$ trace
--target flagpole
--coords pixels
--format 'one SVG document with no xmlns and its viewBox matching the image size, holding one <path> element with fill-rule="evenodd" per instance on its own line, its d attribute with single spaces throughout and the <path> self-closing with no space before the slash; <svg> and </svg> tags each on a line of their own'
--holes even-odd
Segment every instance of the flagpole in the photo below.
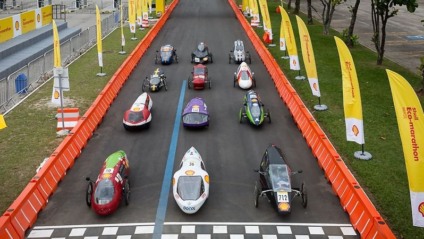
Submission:
<svg viewBox="0 0 424 239">
<path fill-rule="evenodd" d="M 324 111 L 328 109 L 328 106 L 323 104 L 321 104 L 320 97 L 318 97 L 318 105 L 315 105 L 314 108 L 315 110 L 320 111 Z"/>
<path fill-rule="evenodd" d="M 361 151 L 358 151 L 354 152 L 354 157 L 357 159 L 365 160 L 369 160 L 372 159 L 372 155 L 368 152 L 367 153 L 364 149 L 364 144 L 361 144 Z"/>
<path fill-rule="evenodd" d="M 288 59 L 291 58 L 287 55 L 287 51 L 286 49 L 284 56 L 280 57 L 283 59 Z"/>
<path fill-rule="evenodd" d="M 305 76 L 302 76 L 300 72 L 300 70 L 298 70 L 298 76 L 295 77 L 296 80 L 304 80 L 305 78 Z"/>
</svg>

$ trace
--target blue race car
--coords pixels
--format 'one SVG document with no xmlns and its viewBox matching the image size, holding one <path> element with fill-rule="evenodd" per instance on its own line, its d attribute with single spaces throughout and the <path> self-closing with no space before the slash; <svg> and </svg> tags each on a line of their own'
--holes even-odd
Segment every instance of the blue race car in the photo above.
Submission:
<svg viewBox="0 0 424 239">
<path fill-rule="evenodd" d="M 176 49 L 171 45 L 168 44 L 163 46 L 160 49 L 160 51 L 156 51 L 155 62 L 155 64 L 158 64 L 159 62 L 164 65 L 171 64 L 174 62 L 178 63 L 178 57 L 176 53 Z"/>
</svg>

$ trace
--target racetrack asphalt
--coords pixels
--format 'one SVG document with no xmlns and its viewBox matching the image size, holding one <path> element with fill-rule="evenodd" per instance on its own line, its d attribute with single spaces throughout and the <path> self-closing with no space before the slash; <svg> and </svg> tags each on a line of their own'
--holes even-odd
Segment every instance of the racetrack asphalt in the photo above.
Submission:
<svg viewBox="0 0 424 239">
<path fill-rule="evenodd" d="M 204 159 L 211 181 L 210 195 L 205 205 L 195 215 L 185 215 L 176 204 L 171 193 L 169 193 L 165 221 L 170 222 L 274 222 L 311 223 L 350 223 L 348 216 L 341 207 L 339 202 L 310 151 L 286 107 L 276 92 L 273 82 L 234 15 L 226 0 L 182 0 L 177 7 L 122 89 L 100 125 L 76 162 L 39 216 L 35 226 L 148 222 L 155 222 L 164 175 L 165 166 L 167 162 L 178 102 L 183 81 L 187 79 L 193 66 L 190 62 L 190 53 L 200 41 L 205 41 L 214 55 L 214 63 L 208 65 L 209 74 L 212 78 L 212 88 L 201 91 L 185 90 L 184 105 L 193 97 L 199 96 L 205 99 L 211 116 L 210 128 L 203 130 L 186 130 L 180 125 L 172 174 L 177 169 L 182 157 L 191 146 L 195 147 Z M 258 168 L 265 149 L 271 142 L 282 148 L 293 170 L 303 169 L 303 173 L 294 183 L 305 182 L 308 188 L 309 201 L 307 209 L 302 208 L 300 200 L 294 201 L 292 205 L 292 214 L 288 216 L 279 216 L 265 198 L 260 199 L 260 204 L 258 209 L 253 206 L 253 195 L 254 183 L 258 176 L 253 170 Z M 131 169 L 131 201 L 128 207 L 122 205 L 114 214 L 107 217 L 99 217 L 85 205 L 86 176 L 96 177 L 105 158 L 119 149 L 123 149 L 129 157 Z M 122 125 L 122 116 L 141 92 L 141 81 L 158 66 L 154 64 L 155 51 L 162 45 L 169 43 L 176 47 L 180 63 L 162 67 L 168 79 L 168 90 L 150 94 L 153 100 L 152 121 L 150 128 L 136 132 L 126 132 Z M 235 39 L 242 39 L 252 54 L 251 68 L 255 73 L 257 84 L 256 89 L 272 116 L 272 123 L 256 128 L 238 121 L 238 115 L 245 91 L 233 86 L 233 75 L 238 65 L 228 63 L 228 54 Z"/>
</svg>

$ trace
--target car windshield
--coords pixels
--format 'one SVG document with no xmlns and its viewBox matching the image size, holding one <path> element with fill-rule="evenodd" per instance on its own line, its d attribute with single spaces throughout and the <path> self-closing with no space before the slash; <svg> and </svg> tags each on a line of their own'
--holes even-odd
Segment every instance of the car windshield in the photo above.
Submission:
<svg viewBox="0 0 424 239">
<path fill-rule="evenodd" d="M 114 196 L 114 189 L 113 182 L 109 179 L 102 179 L 97 185 L 96 189 L 94 193 L 94 198 L 96 203 L 100 205 L 102 205 L 107 204 L 111 202 Z"/>
<path fill-rule="evenodd" d="M 172 51 L 168 50 L 169 51 L 161 51 L 161 58 L 166 59 L 171 57 Z"/>
<path fill-rule="evenodd" d="M 200 113 L 195 113 L 191 112 L 193 113 L 189 113 L 183 116 L 183 122 L 187 124 L 199 124 L 206 123 L 208 120 L 208 115 Z"/>
<path fill-rule="evenodd" d="M 144 118 L 142 111 L 136 111 L 138 112 L 132 111 L 131 110 L 128 116 L 128 121 L 131 122 L 139 122 L 145 119 Z"/>
<path fill-rule="evenodd" d="M 243 51 L 244 49 L 243 50 L 243 46 L 239 45 L 236 45 L 235 48 L 236 51 Z"/>
<path fill-rule="evenodd" d="M 250 108 L 251 115 L 256 118 L 259 117 L 260 117 L 261 111 L 261 110 L 258 103 L 252 103 L 251 107 Z"/>
<path fill-rule="evenodd" d="M 249 80 L 250 80 L 250 79 L 249 75 L 247 71 L 241 71 L 240 78 L 242 81 Z"/>
<path fill-rule="evenodd" d="M 195 68 L 194 70 L 194 74 L 197 75 L 198 75 L 202 74 L 203 75 L 205 71 L 205 69 L 203 68 Z"/>
<path fill-rule="evenodd" d="M 273 189 L 274 192 L 280 191 L 291 192 L 291 185 L 288 168 L 287 165 L 283 164 L 270 164 L 269 169 L 269 173 Z"/>
<path fill-rule="evenodd" d="M 157 75 L 152 75 L 150 80 L 150 84 L 156 85 L 160 83 L 160 77 Z"/>
<path fill-rule="evenodd" d="M 201 196 L 203 188 L 203 182 L 201 176 L 181 176 L 178 180 L 177 188 L 177 192 L 179 196 L 180 196 L 182 200 L 196 200 Z"/>
</svg>

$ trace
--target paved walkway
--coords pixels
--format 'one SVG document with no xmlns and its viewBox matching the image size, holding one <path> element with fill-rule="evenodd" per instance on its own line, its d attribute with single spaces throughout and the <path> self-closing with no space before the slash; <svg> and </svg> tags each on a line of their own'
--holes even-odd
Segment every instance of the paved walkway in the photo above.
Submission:
<svg viewBox="0 0 424 239">
<path fill-rule="evenodd" d="M 397 15 L 389 19 L 387 26 L 387 34 L 385 52 L 385 57 L 407 68 L 413 72 L 418 73 L 418 68 L 420 64 L 420 58 L 424 56 L 424 26 L 421 20 L 424 20 L 424 0 L 417 0 L 418 7 L 414 13 L 409 13 L 405 7 L 398 7 L 399 11 Z M 373 33 L 371 18 L 371 0 L 361 0 L 360 6 L 358 11 L 354 34 L 359 35 L 359 42 L 375 52 L 374 44 L 371 40 Z M 351 14 L 348 7 L 353 5 L 357 0 L 347 0 L 346 2 L 336 7 L 331 27 L 340 32 L 349 27 Z M 314 18 L 321 20 L 321 13 L 322 5 L 320 1 L 312 1 L 312 6 L 316 8 L 318 12 L 314 12 Z M 307 5 L 306 1 L 301 1 L 301 11 L 306 13 Z"/>
<path fill-rule="evenodd" d="M 424 0 L 417 0 L 419 6 L 414 13 L 409 13 L 405 7 L 399 7 L 398 15 L 388 20 L 385 57 L 407 68 L 413 72 L 418 73 L 418 68 L 420 64 L 420 58 L 424 56 L 424 27 L 420 20 L 424 20 Z M 113 8 L 113 0 L 87 0 L 88 7 L 85 9 L 78 9 L 74 12 L 67 14 L 68 27 L 80 27 L 84 29 L 95 25 L 95 17 L 93 9 L 96 4 L 102 9 L 107 11 Z M 360 6 L 357 17 L 354 34 L 359 35 L 359 42 L 375 52 L 374 44 L 371 40 L 373 33 L 371 21 L 371 0 L 361 0 Z M 340 32 L 347 28 L 350 22 L 350 13 L 348 7 L 354 4 L 356 0 L 348 0 L 336 8 L 331 26 L 336 30 Z M 322 5 L 320 1 L 312 1 L 312 5 L 318 11 L 313 13 L 317 21 L 321 21 L 321 13 Z M 63 4 L 71 8 L 75 0 L 52 0 L 52 4 Z M 10 15 L 16 14 L 16 12 L 23 11 L 18 9 L 13 9 L 5 11 L 0 11 L 0 18 Z M 301 1 L 301 10 L 306 13 L 306 1 Z M 34 7 L 29 3 L 23 3 L 23 9 Z M 102 14 L 102 17 L 107 17 L 108 14 Z M 125 5 L 127 0 L 122 0 Z"/>
</svg>

